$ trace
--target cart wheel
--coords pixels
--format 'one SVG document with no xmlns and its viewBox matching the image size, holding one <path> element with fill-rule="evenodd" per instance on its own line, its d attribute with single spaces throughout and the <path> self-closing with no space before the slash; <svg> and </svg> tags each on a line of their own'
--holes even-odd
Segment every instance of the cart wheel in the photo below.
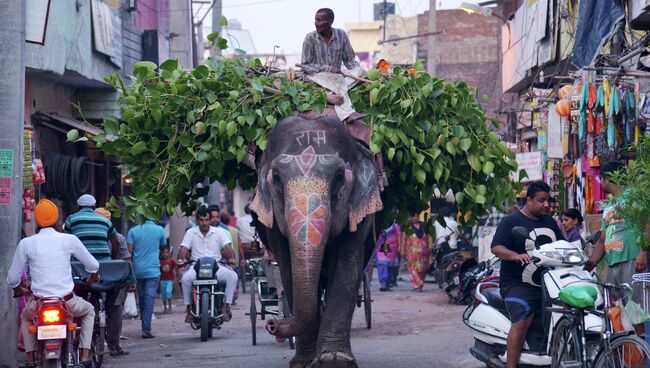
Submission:
<svg viewBox="0 0 650 368">
<path fill-rule="evenodd" d="M 371 306 L 372 302 L 371 298 L 370 285 L 368 274 L 364 272 L 363 281 L 363 290 L 364 294 L 363 297 L 365 313 L 366 324 L 368 329 L 371 329 Z"/>
<path fill-rule="evenodd" d="M 255 281 L 254 278 L 251 282 L 250 295 L 251 297 L 249 314 L 251 322 L 252 334 L 252 345 L 256 345 L 256 320 L 257 318 L 256 297 Z"/>
</svg>

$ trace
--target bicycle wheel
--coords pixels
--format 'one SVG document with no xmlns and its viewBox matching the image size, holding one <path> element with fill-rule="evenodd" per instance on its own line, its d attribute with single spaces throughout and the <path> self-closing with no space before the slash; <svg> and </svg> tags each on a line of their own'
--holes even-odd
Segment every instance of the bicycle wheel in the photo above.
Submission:
<svg viewBox="0 0 650 368">
<path fill-rule="evenodd" d="M 250 287 L 250 305 L 249 316 L 251 321 L 252 333 L 252 345 L 256 345 L 256 321 L 257 317 L 256 298 L 256 290 L 255 279 L 252 279 Z"/>
<path fill-rule="evenodd" d="M 581 350 L 579 346 L 579 339 L 575 338 L 574 328 L 574 324 L 567 319 L 562 319 L 554 328 L 552 339 L 551 352 L 552 350 L 552 361 L 551 368 L 557 368 L 561 367 L 563 362 L 569 361 L 580 362 L 580 354 Z"/>
<path fill-rule="evenodd" d="M 647 368 L 650 361 L 650 347 L 647 342 L 635 335 L 629 336 L 621 336 L 613 339 L 610 343 L 610 348 L 607 352 L 603 345 L 597 357 L 593 368 Z"/>
<path fill-rule="evenodd" d="M 371 329 L 371 321 L 372 317 L 371 310 L 371 305 L 372 301 L 371 298 L 370 281 L 367 273 L 363 273 L 363 298 L 365 315 L 366 325 L 367 329 Z"/>
</svg>

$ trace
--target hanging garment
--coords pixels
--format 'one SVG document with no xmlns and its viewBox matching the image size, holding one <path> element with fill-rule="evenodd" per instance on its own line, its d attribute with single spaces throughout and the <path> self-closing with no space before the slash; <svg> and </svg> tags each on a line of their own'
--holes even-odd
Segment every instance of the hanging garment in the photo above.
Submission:
<svg viewBox="0 0 650 368">
<path fill-rule="evenodd" d="M 613 87 L 612 90 L 609 104 L 610 108 L 608 116 L 609 117 L 607 133 L 607 141 L 609 146 L 612 147 L 615 145 L 615 124 L 616 118 L 620 111 L 620 101 L 617 87 Z"/>
<path fill-rule="evenodd" d="M 625 14 L 623 7 L 619 1 L 605 0 L 594 0 L 590 1 L 580 1 L 578 15 L 572 61 L 579 69 L 592 63 L 605 43 L 615 32 L 618 23 L 623 19 Z"/>
<path fill-rule="evenodd" d="M 626 144 L 630 144 L 632 142 L 631 135 L 634 128 L 636 117 L 636 108 L 634 94 L 633 90 L 627 89 L 624 95 L 625 124 L 625 132 L 624 136 Z"/>
</svg>

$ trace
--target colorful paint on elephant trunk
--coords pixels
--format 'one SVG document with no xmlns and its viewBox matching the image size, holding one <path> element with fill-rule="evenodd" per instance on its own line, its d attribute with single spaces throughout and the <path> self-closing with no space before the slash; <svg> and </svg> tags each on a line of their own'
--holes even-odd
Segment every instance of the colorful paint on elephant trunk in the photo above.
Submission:
<svg viewBox="0 0 650 368">
<path fill-rule="evenodd" d="M 326 201 L 327 195 L 327 184 L 324 180 L 316 178 L 300 177 L 291 180 L 287 185 L 288 209 L 289 236 L 291 240 L 301 244 L 305 247 L 304 251 L 309 251 L 311 247 L 321 245 L 328 230 L 330 221 L 330 204 Z"/>
</svg>

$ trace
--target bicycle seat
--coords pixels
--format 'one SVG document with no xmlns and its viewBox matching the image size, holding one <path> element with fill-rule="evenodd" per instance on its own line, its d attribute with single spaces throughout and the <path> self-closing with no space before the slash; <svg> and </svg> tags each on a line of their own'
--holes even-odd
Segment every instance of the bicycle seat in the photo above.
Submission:
<svg viewBox="0 0 650 368">
<path fill-rule="evenodd" d="M 506 307 L 505 303 L 500 293 L 500 289 L 495 287 L 493 288 L 487 288 L 482 291 L 482 293 L 488 301 L 488 305 L 492 306 L 504 315 L 509 318 L 509 314 Z"/>
</svg>

